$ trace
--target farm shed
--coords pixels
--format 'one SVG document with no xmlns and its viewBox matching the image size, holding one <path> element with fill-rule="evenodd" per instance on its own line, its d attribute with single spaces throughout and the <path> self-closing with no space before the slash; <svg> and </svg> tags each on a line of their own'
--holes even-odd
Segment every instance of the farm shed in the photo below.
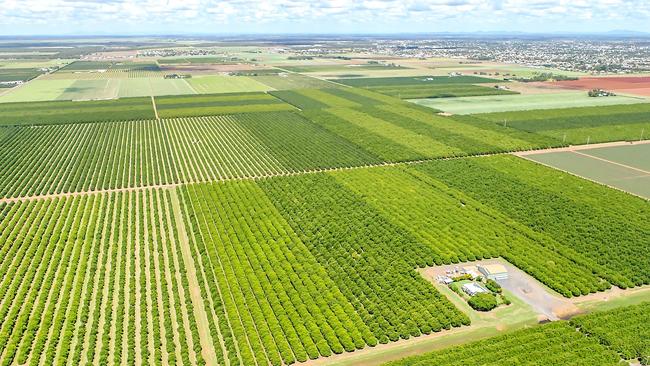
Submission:
<svg viewBox="0 0 650 366">
<path fill-rule="evenodd" d="M 483 265 L 478 267 L 479 270 L 486 278 L 494 280 L 503 280 L 508 279 L 508 273 L 506 269 L 503 265 L 499 264 L 493 264 L 489 265 Z"/>
<path fill-rule="evenodd" d="M 471 296 L 473 296 L 480 293 L 487 293 L 488 291 L 484 288 L 477 284 L 473 282 L 469 283 L 467 283 L 462 286 L 462 290 L 466 293 Z"/>
</svg>

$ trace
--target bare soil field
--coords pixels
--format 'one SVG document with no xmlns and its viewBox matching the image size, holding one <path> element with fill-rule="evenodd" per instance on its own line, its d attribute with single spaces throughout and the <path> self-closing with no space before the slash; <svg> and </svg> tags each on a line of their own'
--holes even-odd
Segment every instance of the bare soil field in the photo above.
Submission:
<svg viewBox="0 0 650 366">
<path fill-rule="evenodd" d="M 559 81 L 551 83 L 551 84 L 562 88 L 578 90 L 603 89 L 620 93 L 633 94 L 643 96 L 650 96 L 650 77 L 646 76 L 642 76 L 638 77 L 587 77 L 576 80 L 564 81 Z"/>
</svg>

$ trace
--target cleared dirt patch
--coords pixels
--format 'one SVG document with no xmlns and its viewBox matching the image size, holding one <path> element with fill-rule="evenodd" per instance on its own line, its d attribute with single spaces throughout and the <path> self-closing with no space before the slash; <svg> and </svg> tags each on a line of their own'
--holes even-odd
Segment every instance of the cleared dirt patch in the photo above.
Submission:
<svg viewBox="0 0 650 366">
<path fill-rule="evenodd" d="M 577 80 L 561 81 L 550 83 L 552 85 L 567 89 L 581 90 L 602 89 L 624 94 L 632 94 L 642 96 L 650 96 L 650 77 L 646 76 L 640 77 L 591 77 L 581 78 Z"/>
</svg>

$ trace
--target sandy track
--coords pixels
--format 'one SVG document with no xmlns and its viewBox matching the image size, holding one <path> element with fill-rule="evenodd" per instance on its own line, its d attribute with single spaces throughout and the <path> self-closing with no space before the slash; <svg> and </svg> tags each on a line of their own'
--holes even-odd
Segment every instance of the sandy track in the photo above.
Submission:
<svg viewBox="0 0 650 366">
<path fill-rule="evenodd" d="M 181 250 L 182 258 L 178 259 L 184 261 L 186 270 L 190 295 L 199 335 L 199 339 L 202 349 L 202 355 L 207 365 L 217 365 L 217 360 L 216 355 L 213 348 L 215 343 L 212 338 L 208 324 L 208 316 L 204 309 L 205 301 L 202 297 L 199 285 L 197 271 L 193 260 L 189 243 L 189 238 L 181 216 L 181 205 L 176 190 L 171 190 L 171 201 L 174 212 L 172 214 L 178 229 L 179 243 Z"/>
</svg>

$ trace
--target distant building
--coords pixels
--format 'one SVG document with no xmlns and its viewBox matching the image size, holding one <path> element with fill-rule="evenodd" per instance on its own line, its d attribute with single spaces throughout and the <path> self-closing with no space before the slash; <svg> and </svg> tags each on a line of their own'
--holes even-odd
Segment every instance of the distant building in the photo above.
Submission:
<svg viewBox="0 0 650 366">
<path fill-rule="evenodd" d="M 438 279 L 439 283 L 443 284 L 448 285 L 454 282 L 450 277 L 446 276 L 438 276 Z"/>
<path fill-rule="evenodd" d="M 470 296 L 473 296 L 480 293 L 488 293 L 488 290 L 473 282 L 469 283 L 467 283 L 462 286 L 462 290 L 467 294 Z"/>
<path fill-rule="evenodd" d="M 166 74 L 165 76 L 164 74 L 164 79 L 184 79 L 191 78 L 191 75 L 181 74 Z"/>
<path fill-rule="evenodd" d="M 479 271 L 483 274 L 486 278 L 494 280 L 503 280 L 508 279 L 508 273 L 506 269 L 503 265 L 499 264 L 492 264 L 490 265 L 486 265 L 478 266 Z"/>
<path fill-rule="evenodd" d="M 0 86 L 4 86 L 3 87 L 7 86 L 11 87 L 20 85 L 24 84 L 24 81 L 20 80 L 15 80 L 17 81 L 2 81 L 0 82 Z"/>
</svg>

